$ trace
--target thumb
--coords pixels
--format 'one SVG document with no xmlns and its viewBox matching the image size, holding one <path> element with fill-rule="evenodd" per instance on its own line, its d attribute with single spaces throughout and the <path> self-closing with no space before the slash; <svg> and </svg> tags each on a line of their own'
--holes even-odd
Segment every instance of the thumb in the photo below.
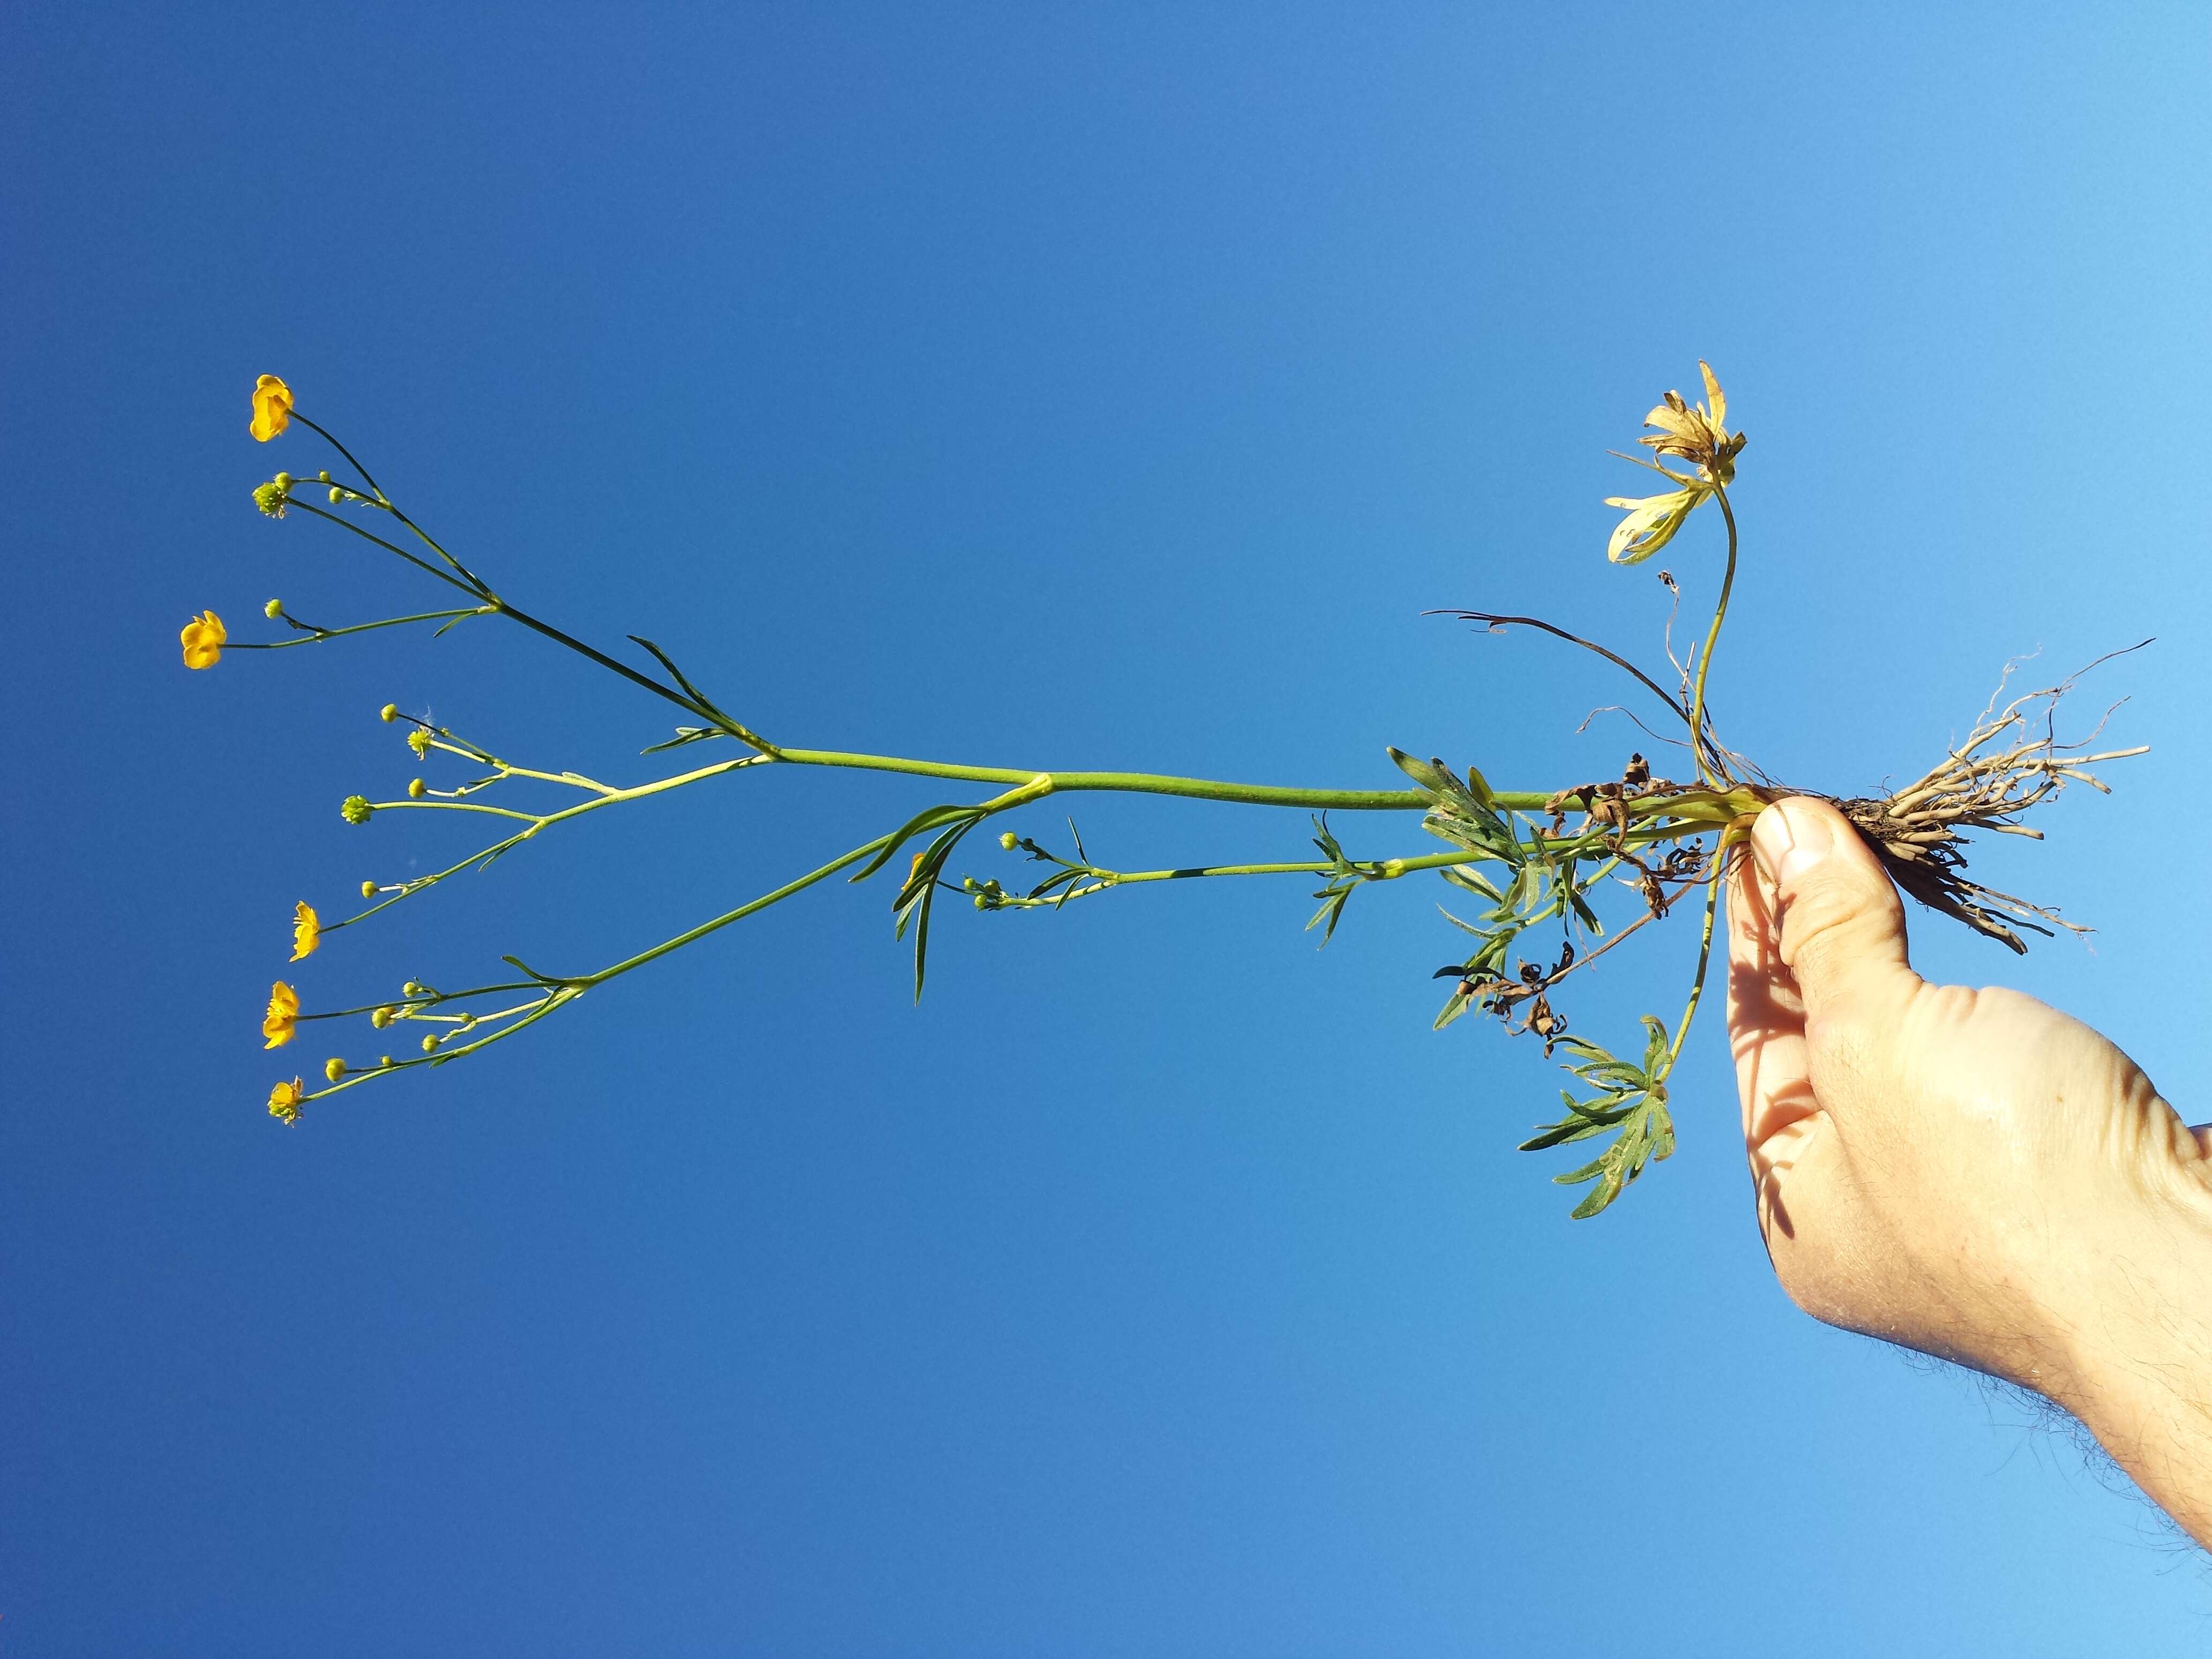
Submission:
<svg viewBox="0 0 2212 1659">
<path fill-rule="evenodd" d="M 1899 976 L 1910 977 L 1904 916 L 1897 892 L 1874 855 L 1844 816 L 1825 801 L 1796 797 L 1770 805 L 1756 820 L 1751 842 L 1754 861 L 1773 895 L 1782 959 L 1798 984 L 1808 1016 L 1816 1018 L 1856 997 L 1893 988 Z"/>
</svg>

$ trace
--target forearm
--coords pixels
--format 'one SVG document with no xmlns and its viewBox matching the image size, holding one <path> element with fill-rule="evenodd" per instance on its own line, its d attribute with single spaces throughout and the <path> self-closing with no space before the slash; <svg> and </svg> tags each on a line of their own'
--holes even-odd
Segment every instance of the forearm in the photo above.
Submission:
<svg viewBox="0 0 2212 1659">
<path fill-rule="evenodd" d="M 2212 1549 L 2212 1167 L 2192 1143 L 2195 1157 L 2167 1166 L 2144 1194 L 2141 1212 L 2098 1263 L 2093 1279 L 2102 1292 L 2073 1318 L 2064 1377 L 2049 1390 L 2058 1403 L 2075 1413 L 2137 1485 L 2200 1543 Z"/>
</svg>

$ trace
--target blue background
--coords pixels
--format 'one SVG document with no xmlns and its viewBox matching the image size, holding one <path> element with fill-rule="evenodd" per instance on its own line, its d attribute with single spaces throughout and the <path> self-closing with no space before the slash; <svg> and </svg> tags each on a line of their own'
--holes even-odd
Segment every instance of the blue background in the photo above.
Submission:
<svg viewBox="0 0 2212 1659">
<path fill-rule="evenodd" d="M 1923 969 L 2029 988 L 2111 1030 L 2197 1118 L 2205 1098 L 2206 883 L 2190 854 L 2145 862 L 2122 832 L 2192 840 L 2203 735 L 2210 25 L 2194 6 L 1677 9 L 118 7 L 18 3 L 0 21 L 8 745 L 0 1267 L 0 1654 L 2182 1653 L 2203 1643 L 2212 1598 L 2200 1560 L 2018 1407 L 1801 1317 L 1773 1286 L 1752 1224 L 1720 1030 L 1700 1027 L 1678 1091 L 1682 1152 L 1594 1224 L 1515 1145 L 1553 1097 L 1541 1054 L 1472 1021 L 1432 1036 L 1433 965 L 1460 952 L 1426 880 L 1364 891 L 1318 954 L 1300 882 L 1127 890 L 1052 916 L 941 912 L 928 998 L 915 1010 L 882 884 L 819 889 L 467 1063 L 349 1093 L 288 1133 L 261 1110 L 270 1081 L 320 1061 L 329 1026 L 265 1056 L 254 1027 L 275 974 L 325 1007 L 495 972 L 500 951 L 580 970 L 649 945 L 946 797 L 936 785 L 769 769 L 588 821 L 284 965 L 290 908 L 458 856 L 472 838 L 428 814 L 343 826 L 340 797 L 396 792 L 416 767 L 374 709 L 391 698 L 527 762 L 641 780 L 668 711 L 518 629 L 368 640 L 184 672 L 176 629 L 203 605 L 256 638 L 266 596 L 332 622 L 416 609 L 428 586 L 313 521 L 259 520 L 248 488 L 323 463 L 306 431 L 261 449 L 245 433 L 252 377 L 280 372 L 413 511 L 520 603 L 605 640 L 653 634 L 744 718 L 779 740 L 983 762 L 1392 787 L 1383 744 L 1475 762 L 1505 787 L 1607 775 L 1640 736 L 1587 710 L 1620 691 L 1561 650 L 1419 615 L 1452 604 L 1540 609 L 1656 660 L 1664 594 L 1601 557 L 1642 410 L 1710 357 L 1745 428 L 1746 567 L 1714 690 L 1729 737 L 1778 776 L 1846 792 L 1920 771 L 2023 652 L 2049 677 L 2151 633 L 2159 645 L 2099 672 L 2081 710 L 2131 693 L 2113 735 L 2158 747 L 1984 866 L 2102 929 L 2021 960 L 1919 915 Z M 1303 855 L 1298 814 L 1083 799 L 1087 844 L 1120 866 Z M 1600 1036 L 1676 1006 L 1688 924 L 1594 976 L 1570 1012 Z M 1339 817 L 1356 855 L 1428 851 L 1411 822 Z M 1700 522 L 1665 559 L 1709 603 L 1717 536 Z M 963 870 L 1015 873 L 979 836 Z"/>
</svg>

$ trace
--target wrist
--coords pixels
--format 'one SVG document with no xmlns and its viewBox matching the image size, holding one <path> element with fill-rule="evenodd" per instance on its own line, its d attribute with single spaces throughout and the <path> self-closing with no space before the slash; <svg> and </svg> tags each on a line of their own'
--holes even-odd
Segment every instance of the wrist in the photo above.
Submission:
<svg viewBox="0 0 2212 1659">
<path fill-rule="evenodd" d="M 2080 1419 L 2120 1466 L 2187 1531 L 2212 1547 L 2212 1185 L 2202 1155 L 2177 1161 L 2156 1160 L 2157 1170 L 2072 1242 L 2079 1251 L 2066 1274 L 2071 1306 L 2057 1311 L 2048 1375 L 2021 1377 Z"/>
</svg>

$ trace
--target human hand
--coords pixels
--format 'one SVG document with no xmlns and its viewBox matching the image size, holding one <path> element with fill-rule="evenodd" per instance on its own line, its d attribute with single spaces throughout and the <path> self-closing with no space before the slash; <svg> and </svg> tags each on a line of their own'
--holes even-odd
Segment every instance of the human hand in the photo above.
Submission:
<svg viewBox="0 0 2212 1659">
<path fill-rule="evenodd" d="M 1797 1304 L 1821 1320 L 1970 1365 L 2044 1393 L 2082 1418 L 2116 1458 L 2200 1540 L 2212 1539 L 2212 1153 L 2122 1051 L 2090 1028 L 2021 993 L 1930 985 L 1910 969 L 1901 902 L 1877 862 L 1839 812 L 1802 798 L 1764 811 L 1730 883 L 1729 1022 L 1759 1222 L 1779 1281 Z"/>
</svg>

